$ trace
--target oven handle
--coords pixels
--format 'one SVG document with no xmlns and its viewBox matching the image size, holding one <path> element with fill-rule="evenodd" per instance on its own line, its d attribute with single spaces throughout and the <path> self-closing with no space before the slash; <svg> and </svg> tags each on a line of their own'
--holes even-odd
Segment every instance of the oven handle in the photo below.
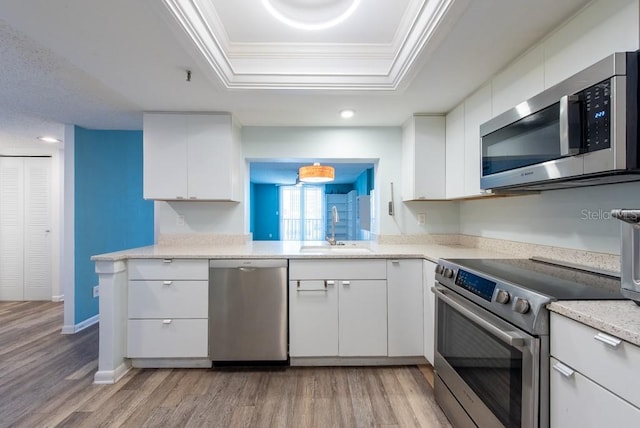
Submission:
<svg viewBox="0 0 640 428">
<path fill-rule="evenodd" d="M 470 310 L 463 304 L 455 300 L 451 297 L 445 294 L 447 290 L 445 287 L 440 286 L 436 286 L 431 289 L 437 295 L 436 296 L 450 306 L 457 310 L 459 313 L 485 329 L 510 346 L 517 348 L 524 348 L 529 337 L 524 337 L 516 332 L 503 330 L 474 312 Z"/>
</svg>

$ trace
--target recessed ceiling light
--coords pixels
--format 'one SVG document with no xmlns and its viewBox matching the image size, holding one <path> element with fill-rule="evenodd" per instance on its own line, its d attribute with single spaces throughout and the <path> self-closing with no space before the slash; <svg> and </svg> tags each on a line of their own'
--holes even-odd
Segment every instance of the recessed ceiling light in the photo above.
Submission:
<svg viewBox="0 0 640 428">
<path fill-rule="evenodd" d="M 352 15 L 358 7 L 361 1 L 362 0 L 350 0 L 350 4 L 347 8 L 336 15 L 328 18 L 323 21 L 315 21 L 311 20 L 307 21 L 299 18 L 295 18 L 283 11 L 284 7 L 282 5 L 278 6 L 274 6 L 274 0 L 262 0 L 263 5 L 271 15 L 283 23 L 297 29 L 308 30 L 320 30 L 329 28 L 335 26 L 344 21 Z M 317 10 L 310 9 L 302 12 L 306 12 L 310 16 L 317 15 Z M 277 5 L 278 1 L 275 2 Z"/>
<path fill-rule="evenodd" d="M 345 109 L 340 112 L 341 117 L 344 119 L 348 119 L 352 118 L 355 114 L 355 111 L 351 109 Z"/>
<path fill-rule="evenodd" d="M 38 136 L 40 137 L 36 137 L 40 140 L 49 143 L 60 143 L 63 141 L 59 139 L 54 137 L 48 136 Z"/>
</svg>

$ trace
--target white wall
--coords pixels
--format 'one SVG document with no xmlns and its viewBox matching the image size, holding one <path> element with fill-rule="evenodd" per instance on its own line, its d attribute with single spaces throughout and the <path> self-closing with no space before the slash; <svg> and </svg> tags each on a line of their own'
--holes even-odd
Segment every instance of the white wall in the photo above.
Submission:
<svg viewBox="0 0 640 428">
<path fill-rule="evenodd" d="M 619 224 L 607 215 L 612 208 L 640 208 L 640 182 L 577 189 L 546 191 L 537 195 L 465 201 L 460 203 L 460 231 L 464 234 L 617 254 L 619 253 Z M 489 82 L 492 88 L 492 116 L 496 115 L 582 69 L 616 51 L 635 50 L 640 47 L 640 9 L 638 0 L 599 0 L 591 3 L 562 26 L 531 48 Z"/>
<path fill-rule="evenodd" d="M 640 208 L 640 183 L 626 183 L 573 189 L 546 191 L 535 195 L 460 202 L 460 211 L 461 233 L 471 235 L 570 248 L 615 254 L 620 254 L 620 222 L 609 215 L 612 208 Z"/>
</svg>

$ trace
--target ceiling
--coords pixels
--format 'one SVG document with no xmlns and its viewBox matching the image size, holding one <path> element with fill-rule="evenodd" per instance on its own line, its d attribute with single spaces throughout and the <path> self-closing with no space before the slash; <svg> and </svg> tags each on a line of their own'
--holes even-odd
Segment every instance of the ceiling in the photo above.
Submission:
<svg viewBox="0 0 640 428">
<path fill-rule="evenodd" d="M 230 111 L 242 125 L 289 126 L 398 126 L 414 113 L 446 113 L 526 49 L 586 4 L 588 0 L 427 0 L 363 0 L 350 18 L 330 30 L 310 31 L 289 28 L 266 13 L 261 0 L 28 0 L 3 0 L 0 11 L 0 138 L 32 139 L 47 132 L 62 138 L 62 124 L 72 124 L 95 129 L 142 129 L 142 111 Z M 270 0 L 274 4 L 300 10 L 339 6 L 347 0 Z M 199 23 L 202 31 L 187 31 L 176 17 L 176 6 L 186 10 L 198 6 L 200 20 L 182 20 L 186 27 Z M 356 109 L 355 117 L 346 122 L 337 115 L 342 108 Z M 193 41 L 207 36 L 214 44 Z M 186 80 L 186 70 L 191 70 L 191 81 Z"/>
</svg>

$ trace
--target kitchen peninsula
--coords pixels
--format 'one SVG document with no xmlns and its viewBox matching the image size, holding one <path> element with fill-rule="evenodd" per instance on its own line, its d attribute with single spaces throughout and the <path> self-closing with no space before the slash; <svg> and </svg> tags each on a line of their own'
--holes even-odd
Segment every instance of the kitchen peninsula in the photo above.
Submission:
<svg viewBox="0 0 640 428">
<path fill-rule="evenodd" d="M 376 364 L 433 362 L 433 297 L 429 290 L 433 284 L 435 260 L 442 257 L 468 257 L 483 258 L 506 257 L 499 252 L 457 244 L 381 244 L 365 242 L 348 242 L 343 246 L 330 246 L 323 242 L 293 242 L 273 241 L 231 245 L 211 243 L 182 244 L 171 241 L 161 244 L 94 256 L 100 283 L 100 342 L 99 369 L 95 376 L 96 383 L 115 383 L 131 366 L 130 351 L 127 346 L 129 319 L 133 310 L 129 288 L 130 281 L 148 280 L 164 284 L 181 281 L 187 284 L 203 287 L 208 279 L 208 260 L 213 259 L 287 259 L 290 266 L 303 260 L 322 264 L 319 271 L 330 271 L 338 262 L 349 267 L 348 272 L 362 274 L 363 269 L 355 262 L 369 260 L 381 264 L 384 307 L 380 307 L 378 315 L 385 330 L 389 325 L 389 336 L 396 328 L 404 337 L 411 330 L 416 343 L 402 344 L 401 338 L 394 343 L 392 336 L 388 349 L 386 341 L 380 345 L 383 352 L 363 353 L 361 363 Z M 206 354 L 206 334 L 202 333 L 202 342 L 195 353 L 172 353 L 172 358 L 140 358 L 135 360 L 135 366 L 154 366 L 211 367 L 211 362 Z M 313 361 L 308 353 L 301 351 L 305 358 L 295 359 L 292 353 L 292 364 L 321 364 L 331 352 L 316 356 L 325 359 Z M 197 306 L 198 298 L 173 296 L 173 302 L 177 307 L 181 301 L 190 302 L 185 310 Z M 146 298 L 145 305 L 154 306 L 161 297 L 153 293 Z M 206 319 L 207 311 L 202 309 L 198 315 L 182 314 L 183 318 Z M 407 316 L 406 302 L 413 302 L 413 316 Z M 347 363 L 336 354 L 331 362 L 335 364 Z M 158 316 L 159 321 L 169 323 L 173 316 Z M 130 266 L 138 266 L 142 262 L 145 266 L 133 273 Z M 409 260 L 413 264 L 407 268 L 403 267 Z M 147 342 L 151 338 L 147 334 L 143 337 Z M 157 348 L 151 355 L 159 356 Z M 387 309 L 387 291 L 389 294 L 389 306 Z M 207 330 L 201 323 L 198 328 Z M 398 268 L 398 274 L 393 273 L 394 268 Z M 195 291 L 195 286 L 185 291 Z M 177 319 L 173 326 L 180 325 Z"/>
</svg>

